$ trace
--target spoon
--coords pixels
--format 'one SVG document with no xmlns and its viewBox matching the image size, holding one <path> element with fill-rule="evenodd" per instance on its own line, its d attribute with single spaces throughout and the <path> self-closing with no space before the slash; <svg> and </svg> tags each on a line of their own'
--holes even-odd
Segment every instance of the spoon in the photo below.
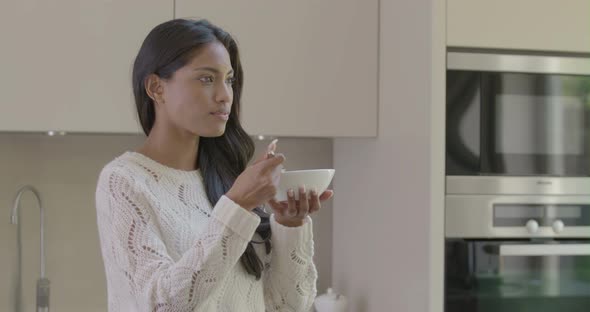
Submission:
<svg viewBox="0 0 590 312">
<path fill-rule="evenodd" d="M 275 151 L 277 146 L 278 138 L 273 140 L 272 140 L 270 144 L 268 145 L 267 150 L 267 158 L 270 158 L 275 157 Z M 285 165 L 281 165 L 281 172 L 285 172 L 286 170 L 284 166 Z"/>
</svg>

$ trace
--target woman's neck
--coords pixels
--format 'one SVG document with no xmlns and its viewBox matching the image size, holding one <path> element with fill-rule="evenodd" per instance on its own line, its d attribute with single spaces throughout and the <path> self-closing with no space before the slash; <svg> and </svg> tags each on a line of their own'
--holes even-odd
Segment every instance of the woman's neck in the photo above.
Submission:
<svg viewBox="0 0 590 312">
<path fill-rule="evenodd" d="M 155 124 L 145 142 L 137 151 L 162 164 L 175 169 L 189 171 L 196 170 L 196 164 L 199 141 L 199 137 L 177 129 L 159 127 Z"/>
</svg>

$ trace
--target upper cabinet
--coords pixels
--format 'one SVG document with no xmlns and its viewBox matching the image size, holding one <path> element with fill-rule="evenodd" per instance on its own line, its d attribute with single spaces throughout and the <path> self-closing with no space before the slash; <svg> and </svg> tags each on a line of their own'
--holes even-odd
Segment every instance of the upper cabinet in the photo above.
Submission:
<svg viewBox="0 0 590 312">
<path fill-rule="evenodd" d="M 74 0 L 49 1 L 43 0 L 1 0 L 0 5 L 0 35 L 2 42 L 0 53 L 0 67 L 3 71 L 0 81 L 2 98 L 0 105 L 0 131 L 43 131 L 108 132 L 137 133 L 140 128 L 136 120 L 131 85 L 131 72 L 133 60 L 145 36 L 157 24 L 173 18 L 173 0 L 127 0 L 123 1 L 101 0 L 86 1 Z"/>
<path fill-rule="evenodd" d="M 320 137 L 372 137 L 377 135 L 378 65 L 378 0 L 300 0 L 296 1 L 244 0 L 176 0 L 175 16 L 181 18 L 205 18 L 232 34 L 238 43 L 245 79 L 242 103 L 242 122 L 248 133 L 285 136 Z"/>
<path fill-rule="evenodd" d="M 531 50 L 590 53 L 590 0 L 569 0 L 565 1 L 547 0 L 447 0 L 447 46 L 456 47 Z"/>
</svg>

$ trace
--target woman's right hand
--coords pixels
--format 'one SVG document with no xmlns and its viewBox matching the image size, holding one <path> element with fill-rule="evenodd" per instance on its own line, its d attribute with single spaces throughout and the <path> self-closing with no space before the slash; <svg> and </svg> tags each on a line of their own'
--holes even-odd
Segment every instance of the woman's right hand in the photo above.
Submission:
<svg viewBox="0 0 590 312">
<path fill-rule="evenodd" d="M 279 175 L 281 170 L 277 168 L 286 160 L 283 154 L 277 154 L 272 157 L 268 157 L 268 154 L 264 154 L 259 159 L 249 166 L 239 175 L 231 188 L 225 195 L 237 204 L 250 211 L 272 199 L 276 195 Z"/>
</svg>

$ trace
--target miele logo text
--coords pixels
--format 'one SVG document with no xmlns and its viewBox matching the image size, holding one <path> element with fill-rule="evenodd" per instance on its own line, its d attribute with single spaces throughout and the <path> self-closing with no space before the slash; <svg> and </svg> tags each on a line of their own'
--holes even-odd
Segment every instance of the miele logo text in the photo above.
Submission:
<svg viewBox="0 0 590 312">
<path fill-rule="evenodd" d="M 541 180 L 536 182 L 538 183 L 536 184 L 541 185 L 552 185 L 552 182 L 550 181 L 545 181 Z"/>
</svg>

